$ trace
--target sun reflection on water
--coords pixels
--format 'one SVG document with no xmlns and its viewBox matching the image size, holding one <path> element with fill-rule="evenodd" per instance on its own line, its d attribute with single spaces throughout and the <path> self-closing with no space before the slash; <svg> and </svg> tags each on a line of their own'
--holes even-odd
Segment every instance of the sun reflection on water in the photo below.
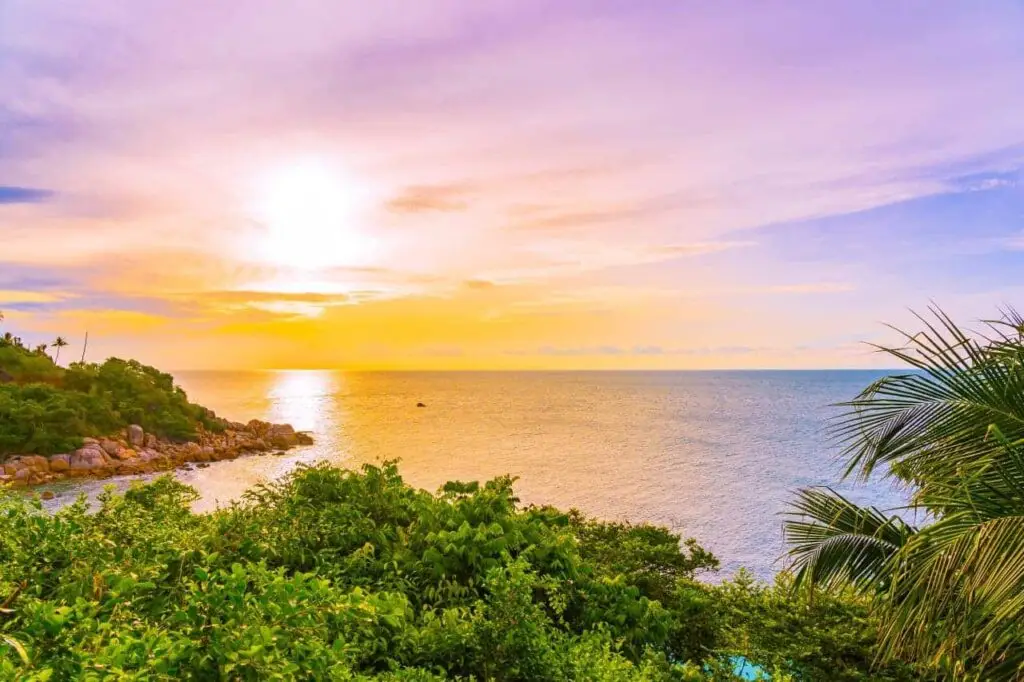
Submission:
<svg viewBox="0 0 1024 682">
<path fill-rule="evenodd" d="M 268 392 L 269 408 L 268 420 L 274 423 L 289 423 L 299 431 L 329 432 L 331 427 L 333 398 L 338 389 L 338 375 L 327 371 L 305 370 L 289 370 L 274 373 L 273 384 Z"/>
<path fill-rule="evenodd" d="M 205 511 L 239 497 L 242 493 L 255 485 L 279 479 L 300 464 L 309 464 L 333 457 L 337 458 L 338 435 L 344 431 L 337 396 L 344 383 L 342 374 L 326 371 L 287 370 L 267 373 L 263 376 L 267 380 L 262 389 L 265 398 L 263 419 L 275 423 L 290 423 L 296 430 L 310 432 L 314 435 L 315 445 L 297 448 L 279 456 L 246 457 L 217 463 L 216 469 L 198 469 L 185 473 L 179 473 L 179 477 L 203 490 L 203 498 L 193 506 L 198 511 Z"/>
</svg>

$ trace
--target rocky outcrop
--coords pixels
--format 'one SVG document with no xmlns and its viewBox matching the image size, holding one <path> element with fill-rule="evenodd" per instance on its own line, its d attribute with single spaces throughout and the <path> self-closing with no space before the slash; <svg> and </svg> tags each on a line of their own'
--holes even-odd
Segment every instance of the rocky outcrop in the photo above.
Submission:
<svg viewBox="0 0 1024 682">
<path fill-rule="evenodd" d="M 138 425 L 129 426 L 123 433 L 100 439 L 83 438 L 81 447 L 73 452 L 48 456 L 26 455 L 8 457 L 0 466 L 0 484 L 23 486 L 39 484 L 70 477 L 98 477 L 148 473 L 180 467 L 190 462 L 206 463 L 236 458 L 243 455 L 277 452 L 313 442 L 308 434 L 295 431 L 292 426 L 252 420 L 247 424 L 226 421 L 223 432 L 200 431 L 198 440 L 180 443 L 164 440 L 147 433 Z"/>
</svg>

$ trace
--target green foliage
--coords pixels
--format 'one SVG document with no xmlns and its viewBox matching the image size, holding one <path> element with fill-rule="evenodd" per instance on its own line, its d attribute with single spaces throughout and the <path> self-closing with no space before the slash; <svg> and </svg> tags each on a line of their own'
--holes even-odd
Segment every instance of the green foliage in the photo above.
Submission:
<svg viewBox="0 0 1024 682">
<path fill-rule="evenodd" d="M 103 405 L 86 394 L 64 391 L 47 384 L 0 384 L 0 453 L 50 453 L 67 451 L 81 446 L 81 436 L 103 432 L 98 424 L 108 427 L 114 422 L 113 415 L 104 409 Z"/>
<path fill-rule="evenodd" d="M 355 472 L 320 466 L 303 468 L 282 482 L 256 488 L 241 502 L 208 515 L 190 512 L 195 492 L 166 476 L 121 494 L 105 493 L 91 513 L 83 500 L 50 515 L 18 497 L 0 501 L 0 642 L 0 663 L 0 679 L 293 680 L 536 680 L 663 681 L 734 680 L 727 656 L 746 653 L 756 663 L 781 669 L 777 682 L 798 670 L 809 679 L 911 679 L 907 677 L 868 678 L 875 628 L 862 604 L 838 598 L 812 604 L 792 602 L 789 590 L 737 582 L 720 587 L 695 582 L 695 575 L 718 564 L 704 549 L 661 528 L 603 523 L 548 508 L 520 507 L 508 477 L 481 484 L 452 483 L 435 495 L 406 486 L 392 463 Z M 833 655 L 844 677 L 816 677 Z"/>
<path fill-rule="evenodd" d="M 209 410 L 189 402 L 183 390 L 174 385 L 172 376 L 137 362 L 112 358 L 101 364 L 73 364 L 67 369 L 60 368 L 43 353 L 28 350 L 13 342 L 0 346 L 0 368 L 14 380 L 0 385 L 0 454 L 51 454 L 79 447 L 82 437 L 109 434 L 131 424 L 139 424 L 148 432 L 164 437 L 184 440 L 196 438 L 198 425 L 210 430 L 220 430 L 222 422 Z"/>
<path fill-rule="evenodd" d="M 879 653 L 876 631 L 872 622 L 869 602 L 850 592 L 816 592 L 792 590 L 792 577 L 785 573 L 779 575 L 775 585 L 756 584 L 742 571 L 730 582 L 724 583 L 717 591 L 722 609 L 721 622 L 724 633 L 721 648 L 756 662 L 765 669 L 792 676 L 798 680 L 827 680 L 834 682 L 877 681 L 906 681 L 920 679 L 911 667 L 898 661 L 882 666 L 873 665 Z"/>
<path fill-rule="evenodd" d="M 1024 541 L 1024 431 L 1024 319 L 1011 311 L 1000 320 L 987 323 L 984 336 L 964 331 L 936 309 L 933 320 L 922 318 L 923 332 L 906 335 L 907 347 L 882 349 L 917 370 L 877 381 L 854 400 L 836 426 L 845 445 L 849 473 L 865 477 L 875 471 L 887 471 L 912 491 L 912 508 L 926 513 L 932 522 L 919 529 L 873 509 L 861 509 L 830 491 L 802 491 L 786 529 L 801 584 L 842 590 L 850 586 L 870 597 L 882 624 L 883 657 L 913 659 L 953 679 L 1012 680 L 1024 675 Z"/>
<path fill-rule="evenodd" d="M 116 416 L 120 425 L 139 424 L 148 432 L 171 438 L 186 439 L 195 438 L 197 423 L 210 430 L 222 429 L 221 422 L 210 410 L 189 402 L 184 391 L 175 385 L 171 375 L 135 361 L 111 358 L 101 364 L 73 364 L 67 371 L 63 380 L 63 387 L 68 390 L 86 394 L 105 403 Z"/>
<path fill-rule="evenodd" d="M 13 343 L 13 339 L 9 342 L 5 342 L 0 336 L 0 369 L 10 376 L 10 380 L 19 383 L 43 382 L 48 383 L 58 383 L 63 375 L 63 370 L 55 364 L 45 352 L 31 351 Z"/>
</svg>

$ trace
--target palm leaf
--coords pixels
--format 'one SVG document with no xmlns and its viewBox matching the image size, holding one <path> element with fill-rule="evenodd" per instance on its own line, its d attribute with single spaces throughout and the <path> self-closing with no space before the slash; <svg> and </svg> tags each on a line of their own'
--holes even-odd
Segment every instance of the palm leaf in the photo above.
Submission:
<svg viewBox="0 0 1024 682">
<path fill-rule="evenodd" d="M 788 553 L 796 572 L 795 581 L 797 585 L 807 584 L 826 587 L 850 583 L 862 590 L 877 587 L 888 575 L 887 567 L 915 530 L 897 516 L 888 516 L 877 508 L 857 506 L 830 488 L 799 490 L 784 525 L 784 536 L 791 549 Z"/>
<path fill-rule="evenodd" d="M 882 657 L 908 657 L 940 670 L 953 679 L 1020 679 L 1024 673 L 1024 319 L 1010 309 L 999 320 L 988 321 L 982 333 L 967 333 L 939 310 L 932 308 L 932 319 L 920 318 L 924 328 L 919 334 L 904 334 L 904 347 L 880 349 L 909 366 L 913 371 L 875 381 L 850 403 L 832 426 L 847 462 L 847 474 L 864 479 L 881 470 L 913 486 L 912 506 L 927 509 L 935 521 L 918 530 L 876 509 L 858 507 L 831 490 L 800 491 L 784 529 L 799 582 L 831 587 L 851 584 L 873 594 L 881 621 Z"/>
<path fill-rule="evenodd" d="M 846 410 L 833 424 L 833 434 L 844 447 L 848 475 L 855 473 L 865 480 L 880 466 L 890 465 L 901 478 L 914 482 L 933 477 L 955 475 L 956 468 L 993 452 L 998 446 L 983 437 L 993 424 L 1012 437 L 1024 437 L 1024 366 L 1019 335 L 1008 333 L 1013 324 L 988 322 L 988 336 L 971 335 L 957 327 L 943 312 L 933 308 L 936 323 L 920 318 L 927 329 L 919 334 L 904 334 L 907 347 L 879 349 L 911 367 L 916 372 L 887 377 L 874 383 L 853 400 L 842 405 Z"/>
</svg>

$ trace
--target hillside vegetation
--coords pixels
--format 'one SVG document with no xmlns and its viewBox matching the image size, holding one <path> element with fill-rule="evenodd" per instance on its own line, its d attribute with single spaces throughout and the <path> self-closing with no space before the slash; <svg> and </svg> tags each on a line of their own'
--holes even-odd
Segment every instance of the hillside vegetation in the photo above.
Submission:
<svg viewBox="0 0 1024 682">
<path fill-rule="evenodd" d="M 131 424 L 141 425 L 147 432 L 164 438 L 185 440 L 195 438 L 199 425 L 208 430 L 220 430 L 224 425 L 211 411 L 190 402 L 183 390 L 175 385 L 172 376 L 133 360 L 109 359 L 101 364 L 76 362 L 66 369 L 59 366 L 41 349 L 31 350 L 23 346 L 17 338 L 0 337 L 0 459 L 9 454 L 51 454 L 73 450 L 81 445 L 81 437 L 111 434 Z"/>
<path fill-rule="evenodd" d="M 134 488 L 122 496 L 107 493 L 91 514 L 83 501 L 51 515 L 22 500 L 0 500 L 0 638 L 0 679 L 293 680 L 732 680 L 736 654 L 775 672 L 774 680 L 912 680 L 911 671 L 897 664 L 871 672 L 876 630 L 863 604 L 844 595 L 791 595 L 784 581 L 779 587 L 758 586 L 745 579 L 719 586 L 700 584 L 693 577 L 718 565 L 714 556 L 660 527 L 599 522 L 553 509 L 519 507 L 509 478 L 478 484 L 450 483 L 435 495 L 408 487 L 391 464 L 352 472 L 322 466 L 302 469 L 283 482 L 250 491 L 243 503 L 207 515 L 190 512 L 194 491 L 168 477 Z"/>
</svg>

